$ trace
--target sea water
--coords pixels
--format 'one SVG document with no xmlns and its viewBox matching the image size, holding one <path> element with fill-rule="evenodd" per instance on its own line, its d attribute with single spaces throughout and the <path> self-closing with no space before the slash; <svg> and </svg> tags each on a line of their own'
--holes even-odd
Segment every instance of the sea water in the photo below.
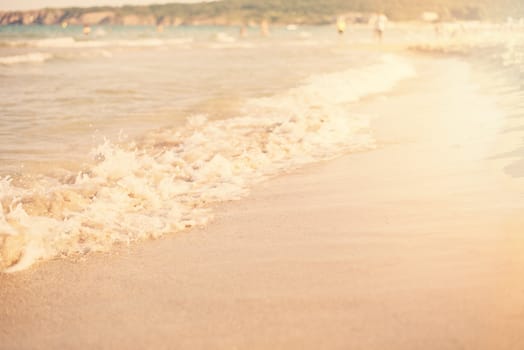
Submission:
<svg viewBox="0 0 524 350">
<path fill-rule="evenodd" d="M 506 137 L 514 140 L 518 147 L 509 149 L 493 157 L 506 160 L 508 164 L 504 169 L 505 173 L 514 178 L 524 178 L 524 31 L 511 31 L 504 42 L 476 49 L 471 52 L 469 59 L 477 69 L 480 83 L 485 92 L 496 98 L 499 105 L 504 112 L 508 121 L 503 131 Z"/>
<path fill-rule="evenodd" d="M 0 33 L 0 267 L 16 270 L 29 266 L 37 260 L 60 256 L 75 256 L 109 248 L 116 243 L 126 243 L 169 234 L 208 223 L 212 216 L 212 208 L 218 203 L 244 197 L 257 182 L 308 163 L 332 158 L 346 153 L 374 149 L 375 143 L 367 116 L 354 114 L 351 107 L 361 99 L 390 91 L 402 80 L 416 78 L 416 72 L 407 55 L 386 53 L 373 39 L 368 28 L 355 28 L 340 36 L 330 27 L 272 28 L 269 36 L 262 36 L 256 28 L 250 28 L 244 38 L 235 27 L 175 27 L 159 31 L 153 27 L 95 27 L 89 36 L 83 36 L 81 27 L 2 27 Z M 406 46 L 412 41 L 433 39 L 432 29 L 397 28 L 390 31 L 387 39 Z M 516 47 L 513 53 L 518 66 L 520 48 Z"/>
<path fill-rule="evenodd" d="M 506 174 L 515 178 L 524 178 L 524 49 L 524 25 L 504 24 L 477 24 L 469 25 L 455 26 L 455 32 L 451 35 L 440 35 L 432 40 L 423 40 L 410 46 L 416 52 L 423 51 L 439 58 L 458 59 L 466 63 L 471 67 L 473 83 L 477 85 L 481 93 L 493 99 L 498 107 L 504 114 L 504 125 L 501 131 L 507 143 L 517 144 L 517 148 L 502 149 L 499 154 L 492 154 L 490 158 L 503 159 L 509 164 L 503 169 Z"/>
</svg>

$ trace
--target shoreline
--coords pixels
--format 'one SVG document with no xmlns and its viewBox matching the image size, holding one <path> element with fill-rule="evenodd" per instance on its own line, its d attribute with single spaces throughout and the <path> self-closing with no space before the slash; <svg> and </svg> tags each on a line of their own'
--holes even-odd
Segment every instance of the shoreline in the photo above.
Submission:
<svg viewBox="0 0 524 350">
<path fill-rule="evenodd" d="M 218 206 L 215 220 L 207 227 L 137 244 L 105 254 L 94 254 L 84 261 L 56 260 L 40 263 L 26 271 L 0 276 L 0 342 L 10 349 L 71 347 L 78 348 L 162 348 L 343 349 L 516 349 L 524 346 L 524 281 L 524 257 L 522 179 L 509 178 L 501 172 L 505 161 L 488 159 L 505 140 L 500 128 L 505 122 L 490 99 L 477 93 L 470 83 L 464 64 L 458 60 L 415 58 L 423 76 L 402 83 L 393 92 L 357 105 L 352 113 L 370 114 L 378 148 L 373 151 L 352 154 L 302 168 L 257 185 L 248 198 Z"/>
</svg>

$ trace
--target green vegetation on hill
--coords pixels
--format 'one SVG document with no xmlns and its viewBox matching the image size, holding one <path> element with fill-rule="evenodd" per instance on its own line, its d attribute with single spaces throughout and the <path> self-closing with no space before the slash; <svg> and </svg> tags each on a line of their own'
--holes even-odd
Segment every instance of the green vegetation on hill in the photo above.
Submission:
<svg viewBox="0 0 524 350">
<path fill-rule="evenodd" d="M 336 15 L 347 15 L 350 20 L 364 20 L 370 12 L 384 12 L 390 19 L 399 21 L 420 19 L 421 14 L 428 11 L 437 12 L 442 20 L 493 20 L 500 21 L 510 17 L 519 19 L 524 17 L 524 0 L 222 0 L 208 3 L 184 4 L 176 3 L 142 6 L 104 7 L 50 9 L 37 11 L 0 13 L 0 24 L 53 24 L 67 21 L 71 23 L 139 24 L 234 24 L 265 20 L 274 23 L 320 24 L 331 23 Z M 359 13 L 363 14 L 361 19 Z"/>
<path fill-rule="evenodd" d="M 298 19 L 309 23 L 313 23 L 330 19 L 336 14 L 350 12 L 372 12 L 379 11 L 385 13 L 395 20 L 411 20 L 420 18 L 421 13 L 427 11 L 436 12 L 445 19 L 484 20 L 482 19 L 501 20 L 509 16 L 517 18 L 524 17 L 524 0 L 262 0 L 223 0 L 217 2 L 194 4 L 176 4 L 154 5 L 138 8 L 129 6 L 122 8 L 123 12 L 147 13 L 148 11 L 156 16 L 206 17 L 255 18 L 267 18 L 275 22 L 288 22 L 293 19 Z"/>
<path fill-rule="evenodd" d="M 124 13 L 132 13 L 151 14 L 157 17 L 168 16 L 176 16 L 184 18 L 211 18 L 224 17 L 234 20 L 249 18 L 250 19 L 258 19 L 265 18 L 273 22 L 295 22 L 320 23 L 332 20 L 333 16 L 343 13 L 356 12 L 368 13 L 377 11 L 385 13 L 394 20 L 412 20 L 419 19 L 422 12 L 431 11 L 438 13 L 444 19 L 473 20 L 502 20 L 510 16 L 517 18 L 524 17 L 524 0 L 262 0 L 224 0 L 216 2 L 195 4 L 174 4 L 154 5 L 143 7 L 133 7 L 127 6 L 120 9 Z"/>
</svg>

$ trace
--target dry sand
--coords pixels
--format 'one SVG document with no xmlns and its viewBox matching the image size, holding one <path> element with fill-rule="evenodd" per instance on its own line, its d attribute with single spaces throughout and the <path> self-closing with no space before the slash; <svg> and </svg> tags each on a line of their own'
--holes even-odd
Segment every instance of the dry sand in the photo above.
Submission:
<svg viewBox="0 0 524 350">
<path fill-rule="evenodd" d="M 482 96 L 470 83 L 467 66 L 457 61 L 418 59 L 419 78 L 402 84 L 394 93 L 369 99 L 355 108 L 357 112 L 372 115 L 379 147 L 374 151 L 346 156 L 273 179 L 256 187 L 249 198 L 219 207 L 216 221 L 206 228 L 89 257 L 84 261 L 54 260 L 20 273 L 0 276 L 0 349 L 66 349 L 71 348 L 128 349 L 524 349 L 524 181 L 504 171 L 511 159 L 492 157 L 517 146 L 509 133 L 499 133 L 508 126 L 491 99 Z"/>
</svg>

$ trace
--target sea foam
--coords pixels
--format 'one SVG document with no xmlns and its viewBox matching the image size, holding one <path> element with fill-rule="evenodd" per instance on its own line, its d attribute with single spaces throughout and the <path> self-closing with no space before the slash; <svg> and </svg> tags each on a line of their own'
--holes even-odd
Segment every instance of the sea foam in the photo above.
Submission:
<svg viewBox="0 0 524 350">
<path fill-rule="evenodd" d="M 53 58 L 53 55 L 48 53 L 32 52 L 34 53 L 29 53 L 21 55 L 8 56 L 0 57 L 0 65 L 11 65 L 23 63 L 40 63 L 44 62 Z"/>
<path fill-rule="evenodd" d="M 99 48 L 118 47 L 147 48 L 167 46 L 179 46 L 194 42 L 193 39 L 184 37 L 167 39 L 151 38 L 129 39 L 110 39 L 93 37 L 89 38 L 61 37 L 55 37 L 53 38 L 49 38 L 22 40 L 8 40 L 0 41 L 0 47 L 23 47 L 30 48 L 53 49 L 62 49 L 69 48 L 73 49 L 78 48 Z"/>
<path fill-rule="evenodd" d="M 16 187 L 9 178 L 0 179 L 0 267 L 8 271 L 14 271 L 28 267 L 37 260 L 61 256 L 68 256 L 109 249 L 114 243 L 126 243 L 160 236 L 208 223 L 212 218 L 212 209 L 217 203 L 241 198 L 247 195 L 253 185 L 265 179 L 308 163 L 333 158 L 345 153 L 373 149 L 374 142 L 367 117 L 351 115 L 351 104 L 368 95 L 389 91 L 398 81 L 415 75 L 412 67 L 397 56 L 384 56 L 381 62 L 372 66 L 311 77 L 301 85 L 282 94 L 247 101 L 238 117 L 222 120 L 211 120 L 205 115 L 190 116 L 183 127 L 158 130 L 149 133 L 140 140 L 125 144 L 117 144 L 107 141 L 92 150 L 93 165 L 78 174 L 51 181 L 40 180 L 29 188 Z"/>
</svg>

